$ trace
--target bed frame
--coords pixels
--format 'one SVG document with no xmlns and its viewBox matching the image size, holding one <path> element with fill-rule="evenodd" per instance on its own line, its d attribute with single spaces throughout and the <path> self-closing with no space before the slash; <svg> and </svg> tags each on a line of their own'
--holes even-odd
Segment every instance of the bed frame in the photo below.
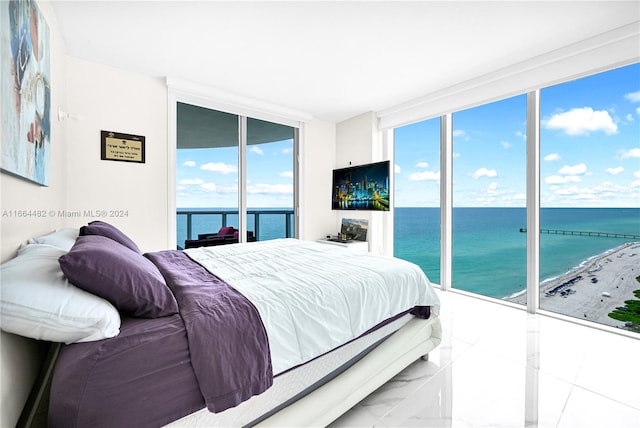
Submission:
<svg viewBox="0 0 640 428">
<path fill-rule="evenodd" d="M 307 426 L 325 426 L 332 422 L 413 362 L 428 355 L 441 341 L 442 333 L 439 319 L 435 313 L 427 320 L 414 318 L 361 359 L 330 381 L 258 423 L 258 427 Z M 1 357 L 1 413 L 0 426 L 46 427 L 47 386 L 58 346 L 48 344 L 2 332 L 0 345 Z M 193 414 L 172 423 L 170 427 L 210 427 L 215 415 L 204 410 Z"/>
<path fill-rule="evenodd" d="M 427 320 L 414 318 L 363 358 L 336 378 L 280 411 L 256 426 L 263 427 L 304 426 L 326 426 L 342 415 L 409 365 L 420 358 L 427 359 L 429 353 L 441 342 L 442 334 L 439 318 L 434 315 Z"/>
</svg>

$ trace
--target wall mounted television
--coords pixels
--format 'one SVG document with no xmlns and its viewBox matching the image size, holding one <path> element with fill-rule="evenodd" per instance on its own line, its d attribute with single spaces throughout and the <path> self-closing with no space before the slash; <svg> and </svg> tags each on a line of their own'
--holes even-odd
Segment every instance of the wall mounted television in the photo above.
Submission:
<svg viewBox="0 0 640 428">
<path fill-rule="evenodd" d="M 378 162 L 333 170 L 332 193 L 332 210 L 358 210 L 389 211 L 390 203 L 389 183 L 390 175 L 390 161 Z"/>
</svg>

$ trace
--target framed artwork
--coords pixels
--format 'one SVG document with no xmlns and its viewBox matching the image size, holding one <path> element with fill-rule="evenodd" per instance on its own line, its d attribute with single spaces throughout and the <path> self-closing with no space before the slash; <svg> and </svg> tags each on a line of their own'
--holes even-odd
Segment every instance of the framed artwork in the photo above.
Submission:
<svg viewBox="0 0 640 428">
<path fill-rule="evenodd" d="M 48 25 L 34 0 L 12 0 L 0 2 L 0 40 L 2 55 L 0 59 L 0 87 L 2 120 L 0 170 L 45 186 L 49 184 L 51 139 L 51 124 L 50 120 L 51 102 L 50 71 L 50 35 Z"/>
</svg>

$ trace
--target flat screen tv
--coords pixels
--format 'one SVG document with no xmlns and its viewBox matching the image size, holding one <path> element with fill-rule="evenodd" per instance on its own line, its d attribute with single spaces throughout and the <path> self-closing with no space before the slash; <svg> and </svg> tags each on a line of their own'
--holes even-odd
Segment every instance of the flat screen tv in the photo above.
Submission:
<svg viewBox="0 0 640 428">
<path fill-rule="evenodd" d="M 389 211 L 390 203 L 389 185 L 390 171 L 390 160 L 368 164 L 337 169 L 333 170 L 332 193 L 332 209 L 337 210 L 360 210 Z"/>
</svg>

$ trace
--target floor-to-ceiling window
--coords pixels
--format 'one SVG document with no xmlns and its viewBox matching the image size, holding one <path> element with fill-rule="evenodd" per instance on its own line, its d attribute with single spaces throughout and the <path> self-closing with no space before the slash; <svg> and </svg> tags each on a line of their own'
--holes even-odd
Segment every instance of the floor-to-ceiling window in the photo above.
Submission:
<svg viewBox="0 0 640 428">
<path fill-rule="evenodd" d="M 526 257 L 527 244 L 526 189 L 535 176 L 527 177 L 526 140 L 527 99 L 523 95 L 453 113 L 453 151 L 453 243 L 452 288 L 526 304 L 526 285 L 540 289 L 539 309 L 549 311 L 630 331 L 640 332 L 640 64 L 633 64 L 540 90 L 540 113 L 528 116 L 541 118 L 534 128 L 540 129 L 540 212 L 534 212 L 540 224 L 539 280 L 537 284 L 527 284 Z M 420 123 L 395 129 L 396 163 L 402 156 L 414 126 L 418 129 L 425 124 Z M 401 194 L 403 185 L 409 190 L 409 181 L 402 182 L 396 173 L 396 193 Z M 396 236 L 401 226 L 396 219 Z"/>
<path fill-rule="evenodd" d="M 541 163 L 540 308 L 546 310 L 610 326 L 640 329 L 640 63 L 542 89 L 540 93 L 541 117 Z"/>
<path fill-rule="evenodd" d="M 395 183 L 394 238 L 394 256 L 418 264 L 433 283 L 440 284 L 440 120 L 436 118 L 394 129 L 394 136 Z"/>
<path fill-rule="evenodd" d="M 495 298 L 509 298 L 521 303 L 525 303 L 526 277 L 526 235 L 520 231 L 526 226 L 526 96 L 522 95 L 453 113 L 453 234 L 452 287 Z"/>
<path fill-rule="evenodd" d="M 240 229 L 240 200 L 245 202 L 247 240 L 263 240 L 295 236 L 294 211 L 294 161 L 295 133 L 292 127 L 184 103 L 177 102 L 176 198 L 177 246 L 182 248 L 186 239 L 196 239 L 201 234 L 211 234 L 226 226 Z"/>
</svg>

